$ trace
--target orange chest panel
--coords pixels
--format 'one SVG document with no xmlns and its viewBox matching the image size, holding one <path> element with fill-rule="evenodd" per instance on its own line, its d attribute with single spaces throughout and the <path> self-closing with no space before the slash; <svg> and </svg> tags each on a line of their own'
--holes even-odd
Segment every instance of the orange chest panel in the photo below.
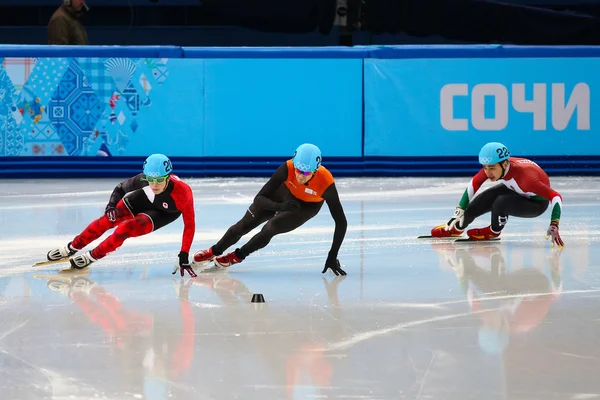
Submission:
<svg viewBox="0 0 600 400">
<path fill-rule="evenodd" d="M 322 196 L 325 191 L 334 181 L 332 174 L 324 167 L 321 165 L 310 181 L 304 185 L 298 183 L 295 176 L 295 170 L 291 159 L 287 161 L 288 175 L 285 184 L 295 198 L 305 202 L 320 202 L 324 200 Z"/>
</svg>

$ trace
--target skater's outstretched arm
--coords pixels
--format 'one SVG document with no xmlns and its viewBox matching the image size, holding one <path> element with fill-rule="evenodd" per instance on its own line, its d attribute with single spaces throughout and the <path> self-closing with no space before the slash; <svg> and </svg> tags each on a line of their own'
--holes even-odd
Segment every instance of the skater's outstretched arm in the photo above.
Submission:
<svg viewBox="0 0 600 400">
<path fill-rule="evenodd" d="M 551 213 L 551 219 L 549 227 L 546 233 L 546 239 L 551 237 L 552 241 L 552 247 L 556 244 L 559 248 L 565 246 L 559 232 L 559 224 L 562 212 L 562 196 L 556 191 L 539 179 L 533 179 L 529 181 L 525 181 L 522 183 L 523 187 L 522 189 L 526 192 L 533 193 L 549 201 L 550 201 Z"/>
<path fill-rule="evenodd" d="M 195 234 L 195 230 L 196 226 L 195 221 L 195 214 L 193 193 L 190 187 L 176 176 L 172 175 L 171 178 L 174 184 L 174 188 L 171 194 L 178 210 L 181 211 L 184 224 L 184 229 L 181 248 L 179 255 L 179 264 L 181 276 L 183 276 L 186 269 L 191 276 L 195 277 L 196 275 L 189 263 L 189 253 Z"/>
<path fill-rule="evenodd" d="M 328 255 L 327 264 L 333 262 L 337 259 L 339 250 L 344 239 L 347 228 L 347 220 L 339 196 L 335 183 L 332 183 L 326 190 L 323 195 L 323 197 L 326 201 L 335 224 L 335 230 L 332 245 Z"/>
<path fill-rule="evenodd" d="M 288 176 L 288 170 L 287 163 L 283 163 L 265 184 L 255 197 L 254 202 L 261 209 L 277 211 L 279 203 L 275 202 L 271 198 L 286 180 Z"/>
</svg>

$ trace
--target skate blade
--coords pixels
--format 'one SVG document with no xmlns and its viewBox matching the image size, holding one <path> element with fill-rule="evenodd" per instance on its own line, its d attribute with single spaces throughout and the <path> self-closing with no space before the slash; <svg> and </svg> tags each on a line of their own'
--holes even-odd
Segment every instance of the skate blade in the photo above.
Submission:
<svg viewBox="0 0 600 400">
<path fill-rule="evenodd" d="M 36 267 L 40 266 L 53 264 L 65 262 L 69 261 L 70 257 L 66 257 L 58 260 L 48 261 L 50 260 L 38 262 L 33 264 L 33 267 Z"/>
<path fill-rule="evenodd" d="M 194 268 L 199 268 L 197 269 L 203 268 L 209 265 L 211 265 L 212 262 L 213 264 L 213 260 L 209 260 L 200 262 L 194 261 L 193 261 L 189 264 Z"/>
<path fill-rule="evenodd" d="M 457 239 L 453 241 L 456 242 L 473 242 L 471 243 L 481 242 L 500 241 L 500 238 L 493 238 L 481 240 L 475 240 L 468 238 L 460 238 L 462 239 Z"/>
<path fill-rule="evenodd" d="M 424 236 L 419 236 L 416 238 L 423 239 L 433 239 L 437 241 L 451 242 L 455 243 L 458 242 L 481 242 L 498 241 L 500 240 L 499 236 L 498 238 L 494 238 L 482 240 L 474 240 L 470 238 L 466 238 L 458 236 L 440 237 L 436 237 L 428 235 L 422 235 Z"/>
<path fill-rule="evenodd" d="M 65 275 L 76 276 L 85 275 L 89 274 L 89 267 L 79 268 L 70 267 L 70 268 L 63 269 L 59 271 L 58 270 L 58 274 Z"/>
<path fill-rule="evenodd" d="M 215 264 L 214 264 L 210 266 L 201 270 L 200 269 L 200 273 L 212 273 L 226 271 L 227 269 L 227 267 L 222 267 Z"/>
<path fill-rule="evenodd" d="M 52 279 L 67 282 L 71 281 L 70 280 L 70 278 L 65 276 L 55 275 L 36 274 L 32 274 L 35 279 L 48 280 Z"/>
<path fill-rule="evenodd" d="M 46 280 L 51 279 L 67 282 L 71 281 L 71 276 L 76 276 L 89 275 L 89 270 L 87 266 L 86 268 L 82 269 L 69 268 L 58 271 L 56 274 L 33 274 L 33 278 Z"/>
<path fill-rule="evenodd" d="M 461 236 L 456 236 L 440 237 L 436 237 L 429 235 L 423 235 L 416 238 L 421 239 L 427 239 L 446 240 L 452 239 L 456 240 L 457 238 L 461 238 Z"/>
</svg>

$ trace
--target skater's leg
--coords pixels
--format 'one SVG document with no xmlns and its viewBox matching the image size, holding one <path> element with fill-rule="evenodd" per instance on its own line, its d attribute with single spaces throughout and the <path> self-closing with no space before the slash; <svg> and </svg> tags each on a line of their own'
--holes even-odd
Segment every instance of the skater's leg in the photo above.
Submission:
<svg viewBox="0 0 600 400">
<path fill-rule="evenodd" d="M 95 248 L 91 252 L 92 257 L 96 260 L 103 258 L 108 254 L 114 251 L 122 245 L 126 239 L 133 237 L 137 237 L 153 232 L 153 224 L 148 214 L 139 214 L 133 219 L 128 220 L 118 225 L 112 234 L 108 237 Z"/>
<path fill-rule="evenodd" d="M 215 258 L 215 266 L 223 268 L 239 263 L 250 254 L 266 246 L 275 235 L 291 231 L 302 225 L 316 215 L 320 209 L 323 203 L 304 203 L 301 207 L 299 211 L 293 211 L 279 212 L 265 224 L 259 233 L 252 237 L 248 243 L 232 252 Z"/>
<path fill-rule="evenodd" d="M 486 190 L 474 197 L 467 207 L 465 211 L 463 222 L 462 226 L 458 227 L 461 231 L 469 225 L 478 217 L 491 211 L 494 203 L 498 197 L 507 194 L 512 194 L 516 193 L 509 189 L 503 184 L 499 184 Z"/>
<path fill-rule="evenodd" d="M 112 222 L 104 215 L 90 223 L 84 230 L 65 246 L 50 250 L 47 254 L 48 260 L 53 261 L 72 256 L 89 244 L 101 236 L 108 230 L 122 222 L 134 218 L 121 199 L 116 208 L 118 217 L 116 221 Z"/>
<path fill-rule="evenodd" d="M 265 224 L 259 233 L 252 237 L 249 242 L 235 252 L 242 260 L 250 254 L 266 246 L 274 236 L 294 230 L 301 226 L 316 215 L 319 211 L 322 203 L 307 204 L 306 203 L 299 211 L 293 212 L 285 212 L 279 213 Z"/>
<path fill-rule="evenodd" d="M 467 231 L 467 235 L 473 240 L 486 240 L 492 238 L 498 237 L 508 221 L 509 215 L 527 218 L 532 218 L 541 215 L 547 208 L 550 203 L 546 200 L 533 200 L 526 198 L 515 192 L 510 191 L 496 198 L 492 206 L 491 225 L 484 228 L 477 228 Z"/>
<path fill-rule="evenodd" d="M 117 226 L 113 233 L 95 248 L 91 251 L 74 257 L 70 259 L 71 265 L 75 268 L 84 268 L 96 261 L 103 258 L 120 247 L 126 239 L 133 237 L 138 237 L 159 229 L 164 226 L 176 220 L 182 214 L 178 213 L 169 213 L 156 210 L 150 210 L 138 214 L 133 218 L 125 221 Z"/>
<path fill-rule="evenodd" d="M 102 236 L 106 231 L 126 221 L 134 218 L 131 212 L 127 208 L 122 200 L 116 205 L 117 213 L 117 220 L 113 222 L 111 221 L 104 215 L 90 223 L 80 234 L 75 237 L 71 243 L 72 247 L 79 250 L 82 249 L 90 243 Z"/>
<path fill-rule="evenodd" d="M 502 184 L 497 184 L 497 185 L 482 192 L 473 198 L 464 211 L 462 222 L 457 222 L 456 225 L 449 229 L 447 224 L 439 225 L 430 230 L 433 237 L 441 237 L 460 236 L 468 225 L 469 225 L 478 217 L 486 213 L 491 211 L 493 204 L 497 197 L 507 193 L 511 193 L 512 191 Z"/>
<path fill-rule="evenodd" d="M 524 197 L 514 192 L 512 192 L 498 197 L 494 202 L 492 207 L 491 226 L 492 230 L 496 232 L 500 232 L 506 224 L 509 216 L 512 216 L 524 218 L 533 218 L 537 217 L 545 212 L 549 205 L 549 200 L 532 200 Z"/>
<path fill-rule="evenodd" d="M 236 243 L 246 234 L 266 221 L 274 217 L 275 213 L 274 211 L 262 210 L 258 208 L 255 204 L 252 204 L 246 212 L 243 218 L 229 228 L 221 239 L 216 244 L 212 246 L 212 253 L 214 256 L 218 256 L 222 254 L 231 246 Z"/>
</svg>

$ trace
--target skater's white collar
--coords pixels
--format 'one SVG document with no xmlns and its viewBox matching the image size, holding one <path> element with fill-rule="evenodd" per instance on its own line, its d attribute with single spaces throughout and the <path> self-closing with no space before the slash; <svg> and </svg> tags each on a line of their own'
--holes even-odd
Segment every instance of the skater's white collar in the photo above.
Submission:
<svg viewBox="0 0 600 400">
<path fill-rule="evenodd" d="M 500 179 L 502 179 L 507 176 L 507 175 L 509 172 L 511 166 L 510 161 L 509 162 L 505 170 L 504 169 L 504 173 Z"/>
</svg>

